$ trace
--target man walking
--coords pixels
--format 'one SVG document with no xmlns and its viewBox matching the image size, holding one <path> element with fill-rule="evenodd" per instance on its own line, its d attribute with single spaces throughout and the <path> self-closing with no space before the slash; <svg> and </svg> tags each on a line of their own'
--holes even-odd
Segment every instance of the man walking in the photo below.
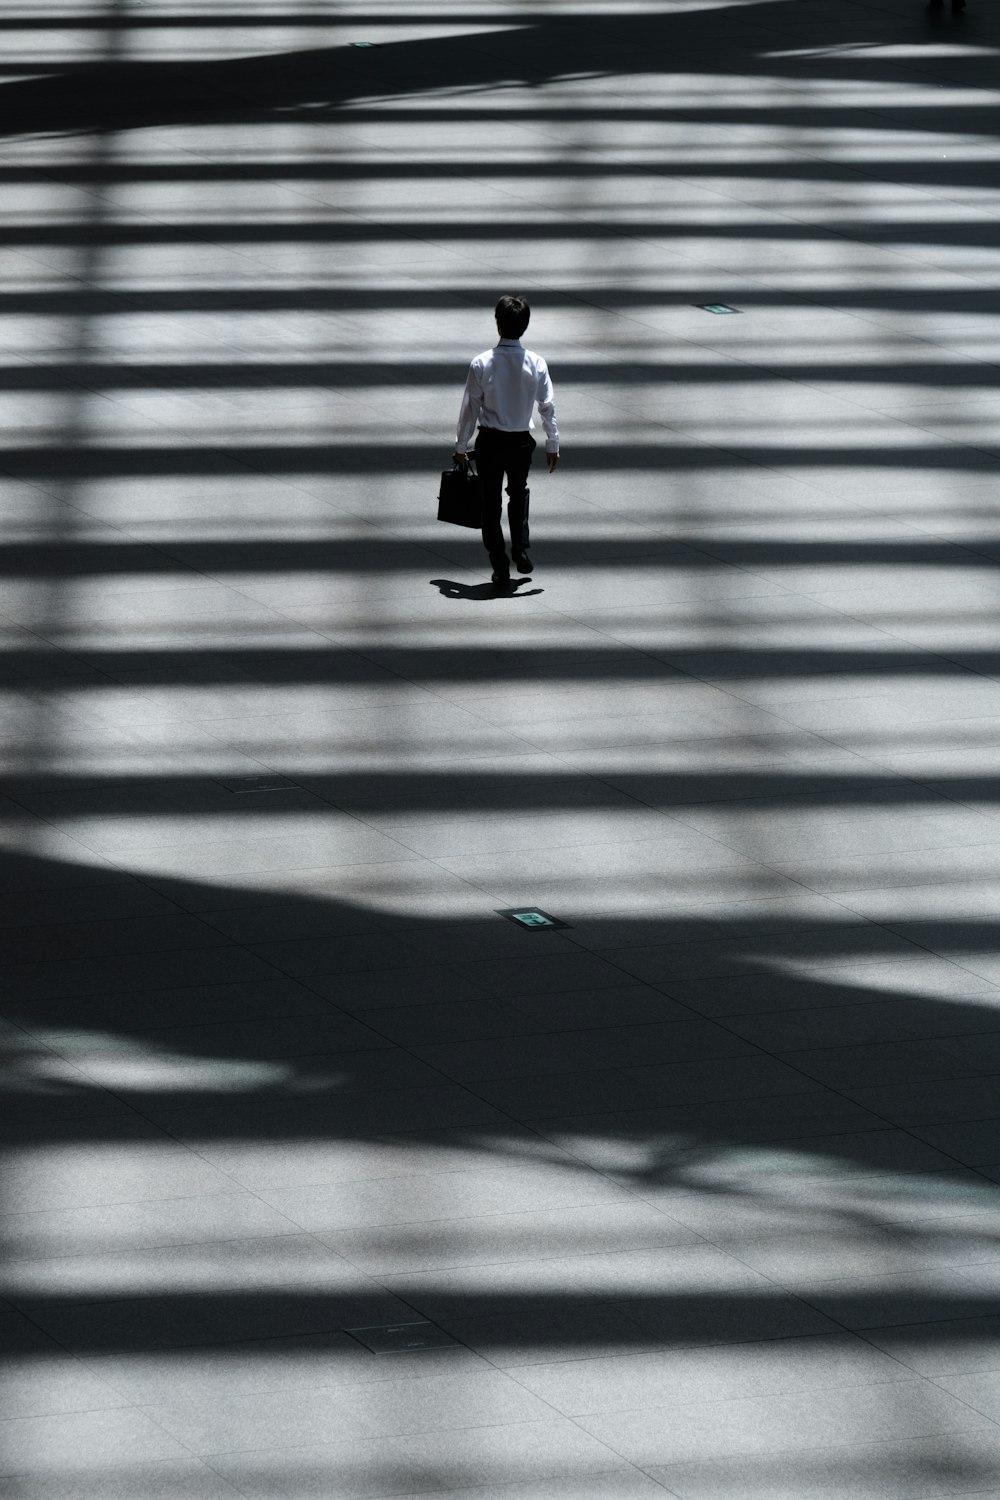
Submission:
<svg viewBox="0 0 1000 1500">
<path fill-rule="evenodd" d="M 552 386 L 545 360 L 521 345 L 521 336 L 529 325 L 530 307 L 521 297 L 503 296 L 495 307 L 499 344 L 477 356 L 471 363 L 460 410 L 455 456 L 459 460 L 467 459 L 477 423 L 479 428 L 475 443 L 475 457 L 483 488 L 483 542 L 492 564 L 492 582 L 502 587 L 509 585 L 510 567 L 502 531 L 502 485 L 506 474 L 511 548 L 515 568 L 524 575 L 533 571 L 529 551 L 526 481 L 536 443 L 531 434 L 533 408 L 537 405 L 546 436 L 546 457 L 550 474 L 559 464 L 559 441 Z"/>
</svg>

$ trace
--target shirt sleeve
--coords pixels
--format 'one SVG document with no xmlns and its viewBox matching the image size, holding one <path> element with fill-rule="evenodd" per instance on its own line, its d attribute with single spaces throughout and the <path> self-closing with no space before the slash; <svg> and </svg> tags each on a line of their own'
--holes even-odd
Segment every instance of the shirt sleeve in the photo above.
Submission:
<svg viewBox="0 0 1000 1500">
<path fill-rule="evenodd" d="M 472 447 L 476 428 L 481 413 L 483 402 L 483 389 L 480 369 L 478 361 L 474 360 L 470 366 L 460 409 L 455 448 L 455 452 L 466 452 Z"/>
<path fill-rule="evenodd" d="M 560 448 L 560 439 L 556 419 L 553 387 L 545 361 L 540 359 L 538 365 L 536 380 L 536 399 L 539 413 L 546 436 L 546 452 L 558 453 Z"/>
</svg>

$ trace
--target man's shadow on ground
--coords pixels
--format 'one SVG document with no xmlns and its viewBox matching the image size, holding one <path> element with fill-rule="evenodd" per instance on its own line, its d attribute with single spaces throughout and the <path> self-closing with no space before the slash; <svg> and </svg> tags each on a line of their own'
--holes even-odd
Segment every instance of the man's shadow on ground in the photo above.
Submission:
<svg viewBox="0 0 1000 1500">
<path fill-rule="evenodd" d="M 501 587 L 489 582 L 473 585 L 469 585 L 446 579 L 432 579 L 429 583 L 438 588 L 443 597 L 473 601 L 517 598 L 521 599 L 541 594 L 545 591 L 540 588 L 521 589 L 519 585 L 529 583 L 529 579 L 512 578 L 507 586 Z"/>
</svg>

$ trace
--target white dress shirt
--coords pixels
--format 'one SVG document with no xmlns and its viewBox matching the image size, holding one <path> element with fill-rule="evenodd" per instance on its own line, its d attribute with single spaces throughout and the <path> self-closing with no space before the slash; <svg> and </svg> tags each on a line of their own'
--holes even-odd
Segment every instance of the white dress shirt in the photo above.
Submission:
<svg viewBox="0 0 1000 1500">
<path fill-rule="evenodd" d="M 477 424 L 507 432 L 522 432 L 531 430 L 533 409 L 536 403 L 546 435 L 546 452 L 559 453 L 559 439 L 552 386 L 545 360 L 537 354 L 524 348 L 519 339 L 501 338 L 496 346 L 481 353 L 471 363 L 460 410 L 455 451 L 465 452 L 471 449 Z"/>
</svg>

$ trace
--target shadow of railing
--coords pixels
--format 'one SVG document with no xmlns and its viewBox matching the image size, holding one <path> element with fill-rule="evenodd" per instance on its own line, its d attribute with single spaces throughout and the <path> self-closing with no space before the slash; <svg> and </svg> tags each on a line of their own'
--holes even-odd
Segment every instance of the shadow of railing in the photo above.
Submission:
<svg viewBox="0 0 1000 1500">
<path fill-rule="evenodd" d="M 162 879 L 134 883 L 118 872 L 21 856 L 4 858 L 0 878 L 26 912 L 31 894 L 56 896 L 143 894 L 166 923 L 158 952 L 150 915 L 137 921 L 137 953 L 123 952 L 129 921 L 47 922 L 21 930 L 35 962 L 2 962 L 7 1145 L 19 1163 L 6 1202 L 4 1296 L 40 1332 L 36 1356 L 68 1349 L 98 1373 L 105 1355 L 210 1356 L 252 1340 L 261 1391 L 288 1378 L 291 1354 L 328 1386 L 380 1378 L 373 1365 L 359 1373 L 351 1329 L 426 1318 L 453 1354 L 470 1351 L 533 1389 L 533 1370 L 576 1358 L 688 1351 L 645 1390 L 646 1402 L 682 1400 L 699 1358 L 713 1346 L 740 1345 L 739 1372 L 713 1364 L 720 1395 L 760 1396 L 786 1389 L 785 1353 L 822 1368 L 828 1353 L 888 1352 L 882 1381 L 908 1380 L 926 1369 L 942 1324 L 969 1348 L 993 1340 L 995 1287 L 952 1276 L 956 1266 L 995 1264 L 999 1227 L 989 1125 L 997 1110 L 998 989 L 975 973 L 971 951 L 996 952 L 993 922 L 936 922 L 910 943 L 844 909 L 844 921 L 711 916 L 633 919 L 628 947 L 609 946 L 596 926 L 527 934 L 500 923 L 434 921 L 311 895 Z M 167 1175 L 187 1163 L 186 1198 L 251 1192 L 260 1212 L 247 1234 L 215 1247 L 167 1215 L 139 1211 L 170 1191 L 158 1178 L 157 1151 Z M 616 1408 L 569 1383 L 554 1407 L 572 1419 Z M 637 981 L 651 951 L 688 978 Z M 455 987 L 447 1003 L 432 999 L 427 976 L 449 976 Z M 188 912 L 184 952 L 175 921 Z M 633 1404 L 624 1368 L 621 1404 Z"/>
<path fill-rule="evenodd" d="M 824 10 L 805 16 L 796 4 L 794 26 L 788 23 L 789 0 L 765 0 L 760 5 L 733 7 L 726 26 L 716 9 L 568 17 L 536 11 L 511 30 L 511 16 L 502 11 L 496 16 L 500 31 L 385 42 L 362 52 L 327 47 L 202 62 L 83 63 L 56 71 L 39 67 L 40 76 L 5 84 L 0 95 L 0 128 L 7 133 L 107 131 L 190 121 L 234 122 L 300 116 L 322 122 L 323 111 L 385 95 L 433 94 L 450 88 L 462 93 L 519 82 L 535 86 L 561 78 L 624 76 L 651 71 L 732 73 L 741 83 L 753 71 L 803 84 L 834 75 L 840 81 L 899 79 L 898 68 L 867 49 L 829 59 L 821 50 L 857 40 L 861 28 L 870 46 L 899 40 L 902 23 L 890 13 Z M 934 119 L 954 134 L 994 133 L 996 123 L 987 105 L 950 100 L 939 107 L 892 103 L 892 117 L 926 125 Z M 857 117 L 850 107 L 795 101 L 753 110 L 759 124 L 835 126 Z M 559 111 L 563 120 L 648 118 L 649 108 L 596 99 L 581 107 L 564 100 Z M 729 123 L 746 119 L 744 104 L 720 102 L 717 95 L 701 104 L 679 104 L 669 111 L 672 118 Z M 917 74 L 961 76 L 960 60 L 949 58 L 946 69 L 925 59 Z M 449 113 L 452 120 L 482 117 L 483 106 L 468 102 Z M 926 35 L 927 17 L 919 6 L 904 33 Z M 971 15 L 963 32 L 988 31 L 988 22 Z M 507 111 L 507 119 L 537 119 L 538 109 Z M 794 39 L 793 56 L 781 48 L 788 35 Z M 396 108 L 390 118 L 401 123 L 408 117 Z M 869 113 L 869 124 L 876 129 L 880 115 Z"/>
</svg>

